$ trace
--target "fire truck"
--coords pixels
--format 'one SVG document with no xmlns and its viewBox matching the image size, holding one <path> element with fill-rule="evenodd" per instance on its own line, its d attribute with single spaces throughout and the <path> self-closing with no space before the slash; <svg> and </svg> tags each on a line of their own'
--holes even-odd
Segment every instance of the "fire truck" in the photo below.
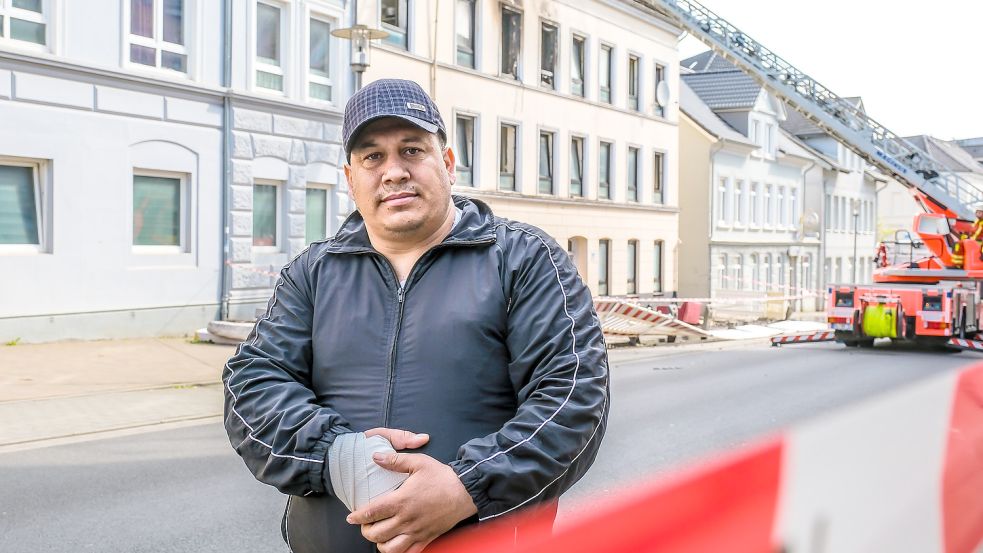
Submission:
<svg viewBox="0 0 983 553">
<path fill-rule="evenodd" d="M 853 103 L 848 102 L 704 6 L 692 0 L 634 0 L 664 16 L 706 44 L 719 55 L 748 74 L 770 92 L 878 170 L 906 186 L 925 212 L 916 216 L 913 227 L 929 254 L 892 265 L 881 255 L 881 266 L 873 271 L 873 284 L 834 285 L 827 288 L 827 316 L 836 340 L 848 346 L 871 346 L 876 338 L 956 345 L 979 332 L 983 270 L 979 243 L 969 239 L 975 208 L 983 205 L 983 189 L 952 172 L 925 152 L 884 127 Z"/>
</svg>

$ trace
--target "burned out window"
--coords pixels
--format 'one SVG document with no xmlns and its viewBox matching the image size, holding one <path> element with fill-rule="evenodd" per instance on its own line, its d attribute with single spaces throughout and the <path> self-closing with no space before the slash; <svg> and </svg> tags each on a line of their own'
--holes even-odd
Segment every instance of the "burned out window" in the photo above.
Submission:
<svg viewBox="0 0 983 553">
<path fill-rule="evenodd" d="M 521 51 L 521 13 L 502 7 L 502 36 L 501 71 L 503 75 L 508 75 L 519 80 L 519 62 Z"/>
<path fill-rule="evenodd" d="M 541 29 L 541 52 L 540 85 L 555 89 L 556 87 L 556 80 L 555 76 L 558 45 L 557 42 L 558 36 L 557 27 L 549 23 L 543 23 Z"/>
</svg>

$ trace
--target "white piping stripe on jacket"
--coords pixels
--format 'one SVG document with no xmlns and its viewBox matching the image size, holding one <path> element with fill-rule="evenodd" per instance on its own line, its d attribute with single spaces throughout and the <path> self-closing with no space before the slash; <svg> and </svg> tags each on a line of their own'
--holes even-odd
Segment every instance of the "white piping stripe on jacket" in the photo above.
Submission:
<svg viewBox="0 0 983 553">
<path fill-rule="evenodd" d="M 551 422 L 569 401 L 576 387 L 578 374 L 580 366 L 580 357 L 576 350 L 575 320 L 569 313 L 566 290 L 563 286 L 559 268 L 552 256 L 553 252 L 546 241 L 540 236 L 524 229 L 512 227 L 506 223 L 501 223 L 496 226 L 504 226 L 511 230 L 524 233 L 539 240 L 548 252 L 548 256 L 555 270 L 557 282 L 560 287 L 565 315 L 570 321 L 570 332 L 572 340 L 572 352 L 576 358 L 576 362 L 570 390 L 561 405 L 528 436 L 505 450 L 500 451 L 479 461 L 460 474 L 462 478 L 483 463 L 504 454 L 507 454 L 516 448 L 530 441 L 547 423 Z M 521 505 L 538 496 L 556 480 L 554 480 L 530 498 L 519 505 Z M 587 443 L 589 445 L 601 422 L 600 417 L 591 436 Z M 587 444 L 584 448 L 574 459 L 578 458 L 586 449 Z M 605 396 L 604 400 L 606 405 L 607 397 Z M 566 471 L 557 478 L 558 480 Z"/>
<path fill-rule="evenodd" d="M 487 520 L 501 516 L 521 507 L 533 500 L 543 493 L 543 492 L 568 473 L 570 467 L 568 466 L 563 472 L 534 495 L 520 503 L 502 512 L 484 517 L 479 518 L 479 522 Z M 581 451 L 571 460 L 571 464 L 577 460 L 586 450 L 595 436 L 601 424 L 597 424 L 591 436 Z M 601 411 L 603 412 L 606 407 L 608 397 L 605 395 Z"/>
<path fill-rule="evenodd" d="M 270 449 L 270 453 L 273 457 L 292 459 L 305 462 L 320 464 L 324 463 L 323 459 L 318 459 L 306 458 L 276 453 L 271 445 L 264 442 L 253 435 L 254 429 L 235 408 L 238 398 L 231 388 L 231 382 L 235 375 L 234 371 L 228 363 L 224 367 L 229 370 L 230 374 L 229 378 L 225 382 L 226 388 L 233 399 L 230 409 L 249 430 L 246 437 L 239 445 L 240 446 L 248 439 L 256 442 Z M 277 294 L 284 281 L 281 270 L 280 280 L 274 288 L 273 296 L 265 316 L 258 320 L 252 332 L 254 336 L 249 346 L 254 346 L 258 338 L 258 327 L 262 322 L 271 320 L 272 315 L 272 311 L 277 301 Z M 292 263 L 318 242 L 314 242 L 293 258 L 288 264 Z M 237 356 L 241 350 L 242 346 L 241 343 L 236 352 Z"/>
</svg>

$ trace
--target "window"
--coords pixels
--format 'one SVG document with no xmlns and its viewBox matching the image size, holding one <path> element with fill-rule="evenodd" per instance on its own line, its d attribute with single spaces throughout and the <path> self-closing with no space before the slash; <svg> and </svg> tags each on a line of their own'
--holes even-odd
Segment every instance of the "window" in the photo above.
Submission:
<svg viewBox="0 0 983 553">
<path fill-rule="evenodd" d="M 500 125 L 499 156 L 499 188 L 505 190 L 516 190 L 516 162 L 517 146 L 516 142 L 517 128 L 515 125 L 505 124 Z"/>
<path fill-rule="evenodd" d="M 586 41 L 584 37 L 573 35 L 572 41 L 571 58 L 571 94 L 582 97 L 585 97 L 585 58 L 586 48 L 585 50 Z"/>
<path fill-rule="evenodd" d="M 766 291 L 772 290 L 773 284 L 773 276 L 771 266 L 772 268 L 771 258 L 772 260 L 771 254 L 765 254 L 762 269 L 765 279 L 765 285 Z"/>
<path fill-rule="evenodd" d="M 659 204 L 664 203 L 664 184 L 665 180 L 664 169 L 664 154 L 661 152 L 654 152 L 653 177 L 653 202 Z"/>
<path fill-rule="evenodd" d="M 824 197 L 824 215 L 825 227 L 826 231 L 831 230 L 832 216 L 832 199 L 830 195 L 826 194 Z"/>
<path fill-rule="evenodd" d="M 725 186 L 726 190 L 725 199 L 725 222 L 731 225 L 734 221 L 734 182 L 732 178 L 727 178 Z"/>
<path fill-rule="evenodd" d="M 454 149 L 456 156 L 456 173 L 457 177 L 456 184 L 473 186 L 474 161 L 473 159 L 474 151 L 475 125 L 475 118 L 470 116 L 458 115 L 456 118 L 456 145 Z"/>
<path fill-rule="evenodd" d="M 133 177 L 133 193 L 132 238 L 134 246 L 169 246 L 183 252 L 184 248 L 186 201 L 184 178 L 176 176 L 165 176 L 152 173 L 143 174 L 135 173 Z"/>
<path fill-rule="evenodd" d="M 750 254 L 749 276 L 751 280 L 750 287 L 751 290 L 760 290 L 760 267 L 758 254 L 754 253 Z"/>
<path fill-rule="evenodd" d="M 264 182 L 256 181 L 253 188 L 253 246 L 264 247 L 276 247 L 279 242 L 279 188 L 275 182 Z"/>
<path fill-rule="evenodd" d="M 627 159 L 627 200 L 636 202 L 639 201 L 638 172 L 639 174 L 639 149 L 634 147 L 629 147 Z"/>
<path fill-rule="evenodd" d="M 737 253 L 734 257 L 733 264 L 730 269 L 730 280 L 733 288 L 739 290 L 744 290 L 743 273 L 743 255 Z"/>
<path fill-rule="evenodd" d="M 152 67 L 156 67 L 186 73 L 188 59 L 185 44 L 186 30 L 184 0 L 130 0 L 129 62 Z M 40 0 L 35 1 L 40 5 Z"/>
<path fill-rule="evenodd" d="M 638 240 L 631 240 L 628 242 L 627 257 L 627 294 L 636 294 L 637 290 L 638 264 L 637 266 Z"/>
<path fill-rule="evenodd" d="M 327 238 L 330 226 L 329 219 L 332 212 L 330 208 L 331 192 L 328 187 L 317 185 L 308 184 L 306 191 L 305 228 L 305 241 L 309 243 Z"/>
<path fill-rule="evenodd" d="M 728 254 L 721 254 L 719 260 L 718 274 L 719 278 L 719 283 L 718 285 L 720 289 L 728 289 L 729 280 L 728 275 Z"/>
<path fill-rule="evenodd" d="M 653 272 L 653 292 L 663 292 L 663 241 L 654 241 L 653 259 L 654 261 Z"/>
<path fill-rule="evenodd" d="M 501 71 L 503 75 L 508 75 L 517 80 L 520 78 L 519 69 L 519 64 L 521 48 L 521 14 L 508 8 L 502 7 L 502 34 Z"/>
<path fill-rule="evenodd" d="M 774 267 L 778 274 L 777 282 L 780 287 L 784 287 L 787 269 L 786 266 L 785 258 L 783 254 L 777 254 L 775 262 Z"/>
<path fill-rule="evenodd" d="M 584 139 L 581 137 L 571 137 L 570 165 L 570 180 L 569 191 L 571 196 L 582 197 L 583 195 L 584 153 Z"/>
<path fill-rule="evenodd" d="M 466 67 L 475 68 L 475 31 L 476 27 L 475 6 L 475 0 L 457 0 L 456 23 L 456 56 L 457 64 Z"/>
<path fill-rule="evenodd" d="M 281 50 L 281 37 L 283 33 L 283 17 L 280 8 L 258 1 L 257 6 L 256 51 L 256 87 L 282 92 L 284 89 Z"/>
<path fill-rule="evenodd" d="M 541 131 L 539 135 L 539 169 L 538 192 L 541 194 L 553 194 L 553 169 L 554 165 L 553 160 L 553 155 L 554 133 L 550 132 Z"/>
<path fill-rule="evenodd" d="M 26 162 L 0 161 L 0 246 L 13 245 L 42 246 L 43 242 L 43 220 L 42 216 L 43 192 L 40 181 L 39 167 L 38 163 Z"/>
<path fill-rule="evenodd" d="M 749 200 L 750 214 L 749 222 L 754 225 L 761 225 L 761 220 L 760 216 L 761 212 L 759 204 L 759 192 L 760 184 L 756 182 L 751 183 Z"/>
<path fill-rule="evenodd" d="M 771 155 L 772 153 L 772 149 L 774 129 L 774 125 L 770 124 L 764 124 L 764 130 L 762 140 L 762 146 L 766 154 Z"/>
<path fill-rule="evenodd" d="M 610 263 L 610 240 L 604 239 L 599 241 L 598 270 L 598 295 L 609 295 L 609 288 L 608 284 L 610 275 L 609 271 Z"/>
<path fill-rule="evenodd" d="M 666 72 L 665 66 L 656 63 L 655 68 L 655 75 L 654 82 L 656 94 L 655 110 L 655 114 L 661 117 L 665 117 L 665 106 L 658 101 L 658 93 L 661 83 L 665 82 Z"/>
<path fill-rule="evenodd" d="M 628 60 L 628 108 L 639 112 L 641 106 L 639 97 L 640 93 L 639 89 L 640 85 L 639 78 L 639 58 L 633 55 L 629 55 Z"/>
<path fill-rule="evenodd" d="M 746 215 L 744 201 L 745 195 L 742 190 L 743 186 L 743 181 L 737 181 L 734 186 L 734 202 L 735 206 L 734 210 L 735 216 L 735 224 L 742 225 L 746 223 Z"/>
<path fill-rule="evenodd" d="M 386 43 L 408 51 L 408 0 L 381 0 L 380 12 L 382 28 L 390 34 L 382 40 Z"/>
<path fill-rule="evenodd" d="M 715 207 L 717 217 L 718 225 L 726 224 L 727 182 L 727 178 L 721 178 L 718 183 L 716 196 Z"/>
<path fill-rule="evenodd" d="M 770 184 L 767 184 L 765 194 L 765 208 L 766 224 L 770 226 L 775 222 L 775 204 L 774 185 Z"/>
<path fill-rule="evenodd" d="M 330 102 L 332 98 L 332 90 L 330 54 L 330 39 L 331 25 L 328 21 L 311 17 L 309 21 L 309 53 L 308 94 L 310 98 Z"/>
<path fill-rule="evenodd" d="M 796 225 L 798 217 L 798 191 L 795 187 L 789 190 L 790 210 L 790 224 L 794 226 Z"/>
<path fill-rule="evenodd" d="M 777 208 L 779 211 L 779 218 L 778 223 L 782 226 L 787 226 L 788 222 L 788 213 L 785 194 L 786 188 L 783 186 L 777 186 Z"/>
<path fill-rule="evenodd" d="M 611 199 L 610 181 L 611 175 L 611 152 L 612 144 L 607 142 L 600 142 L 599 151 L 599 156 L 598 193 L 598 199 Z"/>
<path fill-rule="evenodd" d="M 612 79 L 612 47 L 603 44 L 600 49 L 599 88 L 599 99 L 601 102 L 612 103 L 611 85 Z"/>
<path fill-rule="evenodd" d="M 540 85 L 553 89 L 557 88 L 555 78 L 558 44 L 557 42 L 558 38 L 557 26 L 549 23 L 542 23 L 541 30 L 541 48 L 540 71 Z"/>
<path fill-rule="evenodd" d="M 0 39 L 7 38 L 11 40 L 35 44 L 43 46 L 47 44 L 47 26 L 45 22 L 43 7 L 43 0 L 0 0 Z"/>
</svg>

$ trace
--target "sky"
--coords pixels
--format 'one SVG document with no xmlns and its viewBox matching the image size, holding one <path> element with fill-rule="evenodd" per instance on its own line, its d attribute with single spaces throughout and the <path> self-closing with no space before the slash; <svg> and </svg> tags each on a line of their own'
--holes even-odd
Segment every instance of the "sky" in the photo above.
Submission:
<svg viewBox="0 0 983 553">
<path fill-rule="evenodd" d="M 868 115 L 893 132 L 902 136 L 925 134 L 948 140 L 983 136 L 983 4 L 978 0 L 934 0 L 930 2 L 900 2 L 888 0 L 700 0 L 703 5 L 840 96 L 862 96 Z M 681 60 L 708 49 L 698 40 L 688 35 L 680 44 Z"/>
</svg>

